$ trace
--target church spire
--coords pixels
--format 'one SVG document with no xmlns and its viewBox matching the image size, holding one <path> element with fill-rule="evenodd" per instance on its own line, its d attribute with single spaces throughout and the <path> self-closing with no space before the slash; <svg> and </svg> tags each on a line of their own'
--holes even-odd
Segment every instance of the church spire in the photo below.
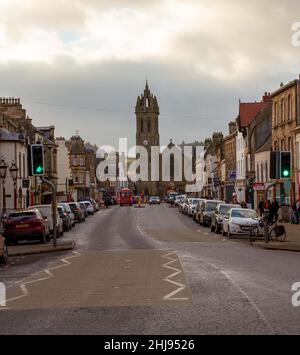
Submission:
<svg viewBox="0 0 300 355">
<path fill-rule="evenodd" d="M 148 81 L 146 78 L 145 92 L 149 92 Z"/>
</svg>

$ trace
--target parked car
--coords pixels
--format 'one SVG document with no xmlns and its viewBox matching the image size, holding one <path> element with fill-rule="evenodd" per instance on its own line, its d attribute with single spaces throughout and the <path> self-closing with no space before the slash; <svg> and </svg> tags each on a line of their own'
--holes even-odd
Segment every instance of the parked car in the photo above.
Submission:
<svg viewBox="0 0 300 355">
<path fill-rule="evenodd" d="M 0 264 L 2 264 L 7 263 L 8 259 L 8 251 L 6 241 L 4 237 L 0 234 Z"/>
<path fill-rule="evenodd" d="M 49 205 L 37 205 L 29 206 L 26 210 L 39 209 L 37 210 L 41 213 L 42 217 L 46 218 L 49 224 L 50 232 L 51 235 L 53 235 L 54 229 L 52 213 L 52 207 L 49 203 Z M 62 236 L 64 233 L 63 222 L 58 213 L 57 211 L 56 219 L 57 237 Z"/>
<path fill-rule="evenodd" d="M 210 226 L 211 224 L 211 219 L 214 212 L 218 204 L 222 203 L 224 201 L 210 200 L 205 200 L 205 201 L 201 203 L 201 205 L 200 209 L 198 213 L 197 220 L 199 224 L 205 227 Z"/>
<path fill-rule="evenodd" d="M 185 198 L 181 199 L 181 200 L 178 205 L 178 208 L 179 212 L 183 213 L 184 207 L 187 199 Z"/>
<path fill-rule="evenodd" d="M 84 202 L 78 202 L 82 211 L 83 211 L 83 217 L 84 215 L 83 221 L 85 221 L 85 220 L 88 216 L 87 208 L 86 207 Z"/>
<path fill-rule="evenodd" d="M 13 244 L 17 245 L 19 241 L 30 240 L 39 240 L 43 244 L 50 240 L 50 236 L 47 219 L 46 217 L 43 217 L 39 210 L 35 209 L 11 213 L 6 220 L 4 224 L 4 237 L 6 241 L 7 245 Z"/>
<path fill-rule="evenodd" d="M 181 201 L 187 197 L 186 195 L 179 195 L 175 196 L 175 198 L 174 204 L 177 208 L 178 207 Z"/>
<path fill-rule="evenodd" d="M 159 204 L 160 206 L 160 198 L 157 196 L 151 196 L 149 199 L 149 205 L 155 204 Z"/>
<path fill-rule="evenodd" d="M 181 212 L 186 215 L 187 215 L 188 211 L 189 205 L 192 199 L 190 198 L 186 198 L 183 202 L 182 206 L 181 207 Z"/>
<path fill-rule="evenodd" d="M 75 219 L 75 221 L 80 223 L 83 222 L 84 218 L 84 214 L 83 211 L 80 206 L 79 203 L 75 202 L 71 202 L 69 203 L 68 203 L 74 215 Z"/>
<path fill-rule="evenodd" d="M 259 226 L 260 219 L 255 211 L 250 209 L 236 208 L 232 208 L 229 213 L 229 215 L 224 217 L 222 232 L 223 236 L 227 236 L 229 238 L 234 235 L 240 236 L 245 235 L 249 236 L 250 229 L 254 226 Z"/>
<path fill-rule="evenodd" d="M 57 208 L 59 216 L 62 219 L 63 223 L 63 227 L 64 231 L 68 231 L 72 228 L 71 224 L 71 220 L 69 216 L 63 207 L 64 206 L 58 206 Z"/>
<path fill-rule="evenodd" d="M 198 198 L 193 198 L 189 200 L 189 203 L 187 209 L 187 214 L 189 217 L 193 217 L 196 211 L 196 208 L 198 203 L 200 199 Z"/>
<path fill-rule="evenodd" d="M 74 214 L 71 209 L 68 203 L 62 202 L 64 203 L 59 203 L 58 206 L 63 206 L 64 209 L 67 214 L 68 214 L 71 221 L 71 227 L 74 227 L 75 225 L 75 218 Z"/>
<path fill-rule="evenodd" d="M 236 208 L 236 205 L 221 203 L 216 208 L 213 214 L 212 213 L 211 224 L 211 231 L 214 232 L 219 233 L 222 231 L 223 225 L 224 217 L 228 216 L 230 211 L 232 208 Z"/>
<path fill-rule="evenodd" d="M 207 200 L 204 200 L 206 199 L 200 198 L 197 203 L 193 216 L 193 220 L 198 223 L 199 223 L 198 221 L 198 217 L 200 212 L 202 203 Z"/>
<path fill-rule="evenodd" d="M 90 215 L 94 215 L 94 208 L 91 202 L 89 201 L 83 201 L 84 204 L 87 212 Z"/>
</svg>

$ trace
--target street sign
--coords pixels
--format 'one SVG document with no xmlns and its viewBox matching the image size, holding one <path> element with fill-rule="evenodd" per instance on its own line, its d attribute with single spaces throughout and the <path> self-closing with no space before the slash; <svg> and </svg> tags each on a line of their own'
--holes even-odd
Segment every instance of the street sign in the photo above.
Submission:
<svg viewBox="0 0 300 355">
<path fill-rule="evenodd" d="M 22 182 L 22 188 L 29 188 L 30 186 L 30 180 L 28 179 L 23 179 Z"/>
<path fill-rule="evenodd" d="M 253 185 L 254 191 L 264 191 L 265 189 L 265 184 L 263 183 L 256 183 Z"/>
<path fill-rule="evenodd" d="M 236 180 L 236 170 L 230 170 L 229 173 L 229 180 Z"/>
</svg>

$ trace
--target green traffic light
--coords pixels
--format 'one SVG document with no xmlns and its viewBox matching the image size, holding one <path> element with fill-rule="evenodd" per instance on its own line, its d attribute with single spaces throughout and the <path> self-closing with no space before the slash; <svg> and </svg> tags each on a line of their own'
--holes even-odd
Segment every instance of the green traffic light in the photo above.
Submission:
<svg viewBox="0 0 300 355">
<path fill-rule="evenodd" d="M 38 166 L 36 169 L 36 173 L 42 173 L 43 169 L 41 166 Z"/>
<path fill-rule="evenodd" d="M 289 177 L 290 174 L 288 170 L 284 170 L 283 173 L 284 178 L 285 177 Z"/>
</svg>

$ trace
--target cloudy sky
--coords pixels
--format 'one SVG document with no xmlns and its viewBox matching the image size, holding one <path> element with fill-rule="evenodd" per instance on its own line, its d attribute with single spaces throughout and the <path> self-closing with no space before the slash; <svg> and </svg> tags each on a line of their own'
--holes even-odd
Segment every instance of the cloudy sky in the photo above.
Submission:
<svg viewBox="0 0 300 355">
<path fill-rule="evenodd" d="M 143 91 L 147 75 L 150 88 L 158 98 L 161 112 L 160 121 L 161 144 L 167 143 L 171 137 L 175 142 L 199 140 L 211 135 L 213 131 L 227 131 L 227 122 L 237 116 L 239 97 L 244 101 L 259 100 L 265 91 L 273 91 L 278 88 L 281 81 L 287 82 L 298 77 L 300 70 L 300 47 L 294 47 L 291 42 L 293 23 L 300 22 L 300 4 L 298 0 L 185 0 L 0 0 L 0 96 L 19 97 L 35 125 L 55 124 L 57 136 L 71 137 L 77 130 L 84 139 L 99 145 L 115 145 L 119 136 L 128 138 L 132 145 L 135 139 L 135 123 L 134 108 L 137 95 Z"/>
</svg>

